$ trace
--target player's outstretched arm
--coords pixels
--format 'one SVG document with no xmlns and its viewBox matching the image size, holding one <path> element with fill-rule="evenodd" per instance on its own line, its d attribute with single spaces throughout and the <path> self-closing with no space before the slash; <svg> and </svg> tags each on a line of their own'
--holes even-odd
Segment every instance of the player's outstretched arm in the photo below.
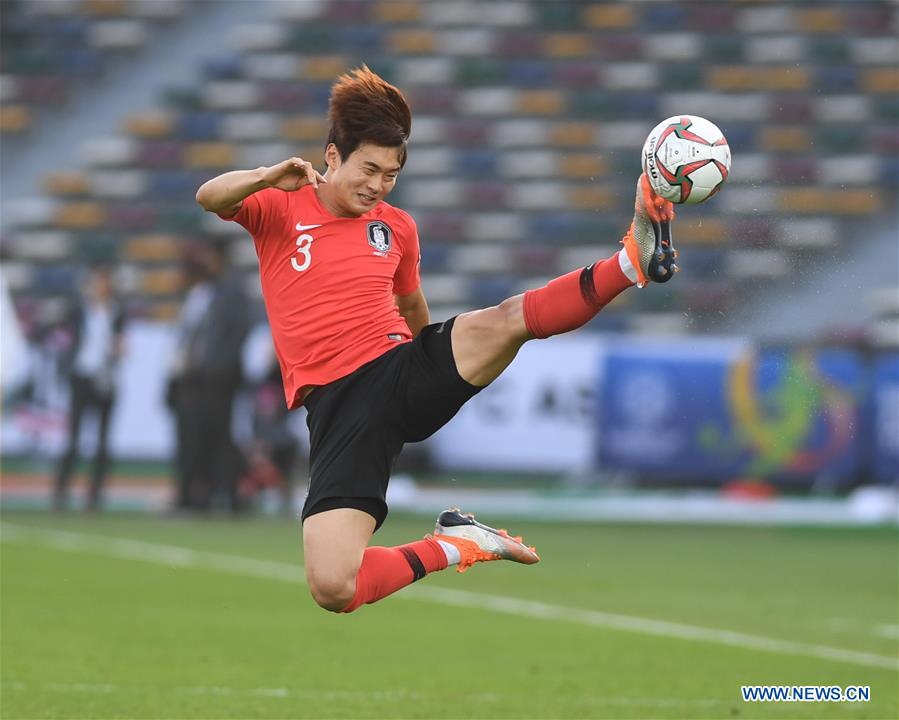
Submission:
<svg viewBox="0 0 899 720">
<path fill-rule="evenodd" d="M 316 171 L 309 162 L 297 157 L 293 157 L 270 167 L 261 167 L 251 170 L 238 170 L 222 174 L 204 183 L 197 192 L 196 200 L 205 210 L 226 216 L 231 216 L 239 210 L 243 200 L 250 195 L 263 189 L 271 187 L 286 191 L 295 191 L 309 184 L 317 187 L 319 182 L 327 182 L 326 178 Z"/>
</svg>

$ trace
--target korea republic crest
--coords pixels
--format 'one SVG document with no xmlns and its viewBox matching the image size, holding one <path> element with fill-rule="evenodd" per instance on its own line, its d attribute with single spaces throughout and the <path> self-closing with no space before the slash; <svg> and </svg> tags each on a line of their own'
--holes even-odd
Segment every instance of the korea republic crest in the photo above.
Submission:
<svg viewBox="0 0 899 720">
<path fill-rule="evenodd" d="M 369 243 L 375 250 L 375 254 L 379 256 L 386 256 L 391 248 L 392 240 L 392 232 L 389 226 L 380 221 L 374 221 L 367 224 L 367 238 Z"/>
</svg>

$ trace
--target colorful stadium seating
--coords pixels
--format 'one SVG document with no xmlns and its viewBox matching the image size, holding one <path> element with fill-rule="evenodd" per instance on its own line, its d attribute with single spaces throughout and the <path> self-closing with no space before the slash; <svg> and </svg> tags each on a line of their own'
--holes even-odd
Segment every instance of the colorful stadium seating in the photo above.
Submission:
<svg viewBox="0 0 899 720">
<path fill-rule="evenodd" d="M 640 147 L 650 127 L 666 116 L 687 112 L 718 121 L 735 152 L 731 185 L 706 207 L 682 209 L 678 232 L 686 268 L 675 289 L 639 294 L 596 321 L 599 328 L 659 327 L 644 314 L 724 311 L 735 295 L 722 289 L 759 286 L 794 253 L 843 243 L 843 223 L 887 211 L 899 185 L 899 78 L 896 4 L 851 0 L 824 5 L 783 3 L 482 2 L 381 0 L 260 4 L 259 20 L 236 28 L 186 85 L 183 77 L 158 99 L 158 109 L 126 116 L 120 137 L 86 140 L 80 149 L 84 170 L 47 176 L 44 200 L 4 219 L 3 260 L 20 306 L 37 307 L 70 288 L 88 247 L 113 245 L 148 317 L 169 318 L 176 311 L 181 289 L 176 277 L 180 243 L 210 232 L 237 239 L 241 229 L 209 219 L 194 205 L 194 190 L 205 178 L 227 169 L 272 163 L 292 153 L 319 162 L 327 128 L 325 117 L 330 83 L 341 71 L 364 62 L 406 90 L 415 113 L 409 161 L 394 197 L 417 218 L 422 238 L 424 284 L 437 318 L 445 311 L 492 302 L 536 282 L 612 251 L 629 221 Z M 3 2 L 0 134 L 25 138 L 36 117 L 51 112 L 123 52 L 135 52 L 190 10 L 189 1 L 81 0 L 69 2 Z M 244 243 L 234 257 L 251 273 L 253 256 Z"/>
</svg>

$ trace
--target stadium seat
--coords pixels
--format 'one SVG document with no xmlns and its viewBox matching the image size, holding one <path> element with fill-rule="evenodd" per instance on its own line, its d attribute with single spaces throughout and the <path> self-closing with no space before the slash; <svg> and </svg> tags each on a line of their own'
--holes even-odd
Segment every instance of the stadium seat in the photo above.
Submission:
<svg viewBox="0 0 899 720">
<path fill-rule="evenodd" d="M 583 9 L 582 22 L 586 27 L 605 30 L 627 28 L 634 27 L 637 13 L 632 5 L 603 3 L 590 5 Z"/>
<path fill-rule="evenodd" d="M 69 203 L 62 203 L 58 206 L 54 220 L 54 224 L 60 228 L 77 229 L 87 229 L 101 227 L 107 219 L 107 214 L 101 204 L 93 202 L 71 202 Z"/>
<path fill-rule="evenodd" d="M 844 20 L 839 8 L 802 8 L 797 11 L 796 18 L 797 25 L 800 30 L 810 33 L 835 33 L 844 29 Z"/>
<path fill-rule="evenodd" d="M 535 57 L 539 57 L 542 47 L 540 33 L 516 30 L 502 33 L 497 37 L 495 52 L 498 57 L 509 59 L 531 59 Z"/>
<path fill-rule="evenodd" d="M 433 165 L 432 173 L 444 174 L 450 169 L 453 175 L 478 179 L 489 179 L 497 176 L 499 171 L 500 157 L 496 151 L 490 148 L 477 148 L 468 150 L 461 150 L 455 153 L 447 149 L 442 149 L 441 153 L 446 155 L 446 161 Z"/>
<path fill-rule="evenodd" d="M 484 58 L 463 58 L 456 61 L 454 79 L 460 85 L 466 87 L 497 85 L 504 77 L 505 69 L 503 62 L 494 58 L 486 57 Z"/>
<path fill-rule="evenodd" d="M 697 219 L 682 216 L 678 218 L 677 241 L 686 247 L 692 248 L 696 246 L 716 246 L 726 244 L 731 237 L 737 238 L 737 234 L 729 233 L 724 222 L 717 218 L 707 218 Z M 690 263 L 692 268 L 693 257 L 691 252 Z"/>
<path fill-rule="evenodd" d="M 567 206 L 572 208 L 579 209 L 601 210 L 613 207 L 619 200 L 608 187 L 602 187 L 591 184 L 583 185 L 571 185 L 567 192 Z"/>
<path fill-rule="evenodd" d="M 835 125 L 820 125 L 816 132 L 816 145 L 826 152 L 835 153 L 852 153 L 860 151 L 864 146 L 865 128 L 857 125 L 833 124 Z"/>
<path fill-rule="evenodd" d="M 138 114 L 129 114 L 125 120 L 124 132 L 137 137 L 163 137 L 172 134 L 174 127 L 174 119 L 170 112 L 154 110 Z"/>
<path fill-rule="evenodd" d="M 814 183 L 818 178 L 818 165 L 813 158 L 806 156 L 787 155 L 780 158 L 775 158 L 773 162 L 773 177 L 777 183 L 798 184 Z"/>
<path fill-rule="evenodd" d="M 31 112 L 26 106 L 18 104 L 0 106 L 0 133 L 5 133 L 13 134 L 22 133 L 28 130 L 32 123 L 32 117 Z"/>
<path fill-rule="evenodd" d="M 782 212 L 806 214 L 821 213 L 830 213 L 840 215 L 869 215 L 882 210 L 882 199 L 880 190 L 876 188 L 854 189 L 844 189 L 825 191 L 820 188 L 786 188 L 778 196 L 777 208 Z"/>
<path fill-rule="evenodd" d="M 504 67 L 504 81 L 511 85 L 526 88 L 533 88 L 545 86 L 555 87 L 553 71 L 555 65 L 539 60 L 507 60 Z"/>
<path fill-rule="evenodd" d="M 185 146 L 184 159 L 184 166 L 191 169 L 202 168 L 212 168 L 229 169 L 235 167 L 236 147 L 230 143 L 224 142 L 200 142 L 198 143 L 190 143 Z"/>
<path fill-rule="evenodd" d="M 639 62 L 631 62 L 627 63 L 604 63 L 601 74 L 603 87 L 612 90 L 628 91 L 633 90 L 645 90 L 655 88 L 659 81 L 659 69 L 655 63 Z"/>
<path fill-rule="evenodd" d="M 141 167 L 154 169 L 159 168 L 172 168 L 181 167 L 185 150 L 184 144 L 176 140 L 149 140 L 141 143 L 136 153 L 136 164 Z"/>
<path fill-rule="evenodd" d="M 435 52 L 437 45 L 436 39 L 432 31 L 425 29 L 417 29 L 413 30 L 406 29 L 391 31 L 387 36 L 386 43 L 391 53 L 399 56 L 408 55 L 430 55 Z"/>
<path fill-rule="evenodd" d="M 761 128 L 759 134 L 759 145 L 761 149 L 770 152 L 794 152 L 805 151 L 809 149 L 812 138 L 807 129 L 800 127 L 784 127 L 773 126 Z"/>
<path fill-rule="evenodd" d="M 558 148 L 568 148 L 591 147 L 595 141 L 595 127 L 592 123 L 584 122 L 557 122 L 551 126 L 548 139 L 548 143 Z"/>
<path fill-rule="evenodd" d="M 509 274 L 513 271 L 512 262 L 507 247 L 500 245 L 479 244 L 475 245 L 459 245 L 451 248 L 447 261 L 447 268 L 454 273 L 476 275 L 494 273 L 502 273 Z"/>
<path fill-rule="evenodd" d="M 124 199 L 131 199 L 145 196 L 149 186 L 146 173 L 137 169 L 117 169 L 95 169 L 88 174 L 88 179 L 90 194 L 93 198 L 107 199 L 111 198 Z"/>
<path fill-rule="evenodd" d="M 864 91 L 870 93 L 891 93 L 896 94 L 899 90 L 899 69 L 892 67 L 866 70 L 863 72 L 861 86 Z"/>
<path fill-rule="evenodd" d="M 577 3 L 559 2 L 541 2 L 536 4 L 537 17 L 536 22 L 538 26 L 552 31 L 565 30 L 577 30 L 581 28 L 581 17 L 582 9 Z"/>
<path fill-rule="evenodd" d="M 17 258 L 25 260 L 44 261 L 65 259 L 71 255 L 73 240 L 73 235 L 69 232 L 61 230 L 16 231 L 8 241 Z"/>
<path fill-rule="evenodd" d="M 491 145 L 504 148 L 509 147 L 538 147 L 546 145 L 546 139 L 549 134 L 549 122 L 542 119 L 513 119 L 511 120 L 501 120 L 492 124 L 489 129 L 489 141 Z"/>
<path fill-rule="evenodd" d="M 560 157 L 557 153 L 547 150 L 531 150 L 524 149 L 514 153 L 507 153 L 503 155 L 499 163 L 501 176 L 508 178 L 536 178 L 555 177 L 559 175 L 561 170 Z"/>
<path fill-rule="evenodd" d="M 409 24 L 417 22 L 421 17 L 423 7 L 421 3 L 409 0 L 380 0 L 374 4 L 372 12 L 374 17 L 377 21 L 388 25 L 401 24 Z"/>
<path fill-rule="evenodd" d="M 691 4 L 687 22 L 688 26 L 699 30 L 711 36 L 716 36 L 739 29 L 736 24 L 736 9 L 733 3 L 707 3 L 699 5 Z"/>
<path fill-rule="evenodd" d="M 742 38 L 738 35 L 727 33 L 711 33 L 706 35 L 702 50 L 703 58 L 709 61 L 709 67 L 713 70 L 718 64 L 725 65 L 741 64 L 744 59 L 744 50 Z M 750 68 L 740 65 L 750 71 Z"/>
<path fill-rule="evenodd" d="M 435 120 L 432 125 L 433 132 L 426 134 L 422 142 L 436 142 L 446 140 L 459 147 L 468 147 L 482 145 L 489 141 L 490 124 L 484 120 L 467 118 L 452 118 L 446 126 L 444 120 Z M 424 134 L 422 119 L 416 119 L 413 127 L 412 136 L 416 142 Z"/>
<path fill-rule="evenodd" d="M 591 62 L 583 61 L 568 61 L 555 63 L 547 68 L 551 74 L 550 82 L 553 86 L 560 87 L 573 91 L 581 89 L 592 89 L 598 86 L 601 75 L 601 69 Z"/>
<path fill-rule="evenodd" d="M 478 27 L 447 30 L 442 30 L 436 37 L 435 49 L 439 54 L 452 57 L 473 56 L 488 56 L 492 54 L 496 43 L 496 34 L 493 30 L 488 28 Z"/>
<path fill-rule="evenodd" d="M 514 285 L 516 281 L 516 273 L 503 273 L 483 276 L 474 275 L 470 280 L 468 297 L 455 301 L 470 300 L 475 307 L 488 307 L 496 305 L 514 294 Z M 518 263 L 513 263 L 517 273 L 520 271 Z"/>
<path fill-rule="evenodd" d="M 487 211 L 468 213 L 465 218 L 463 234 L 469 240 L 475 242 L 489 241 L 490 242 L 503 241 L 518 242 L 527 237 L 527 228 L 525 220 L 520 213 Z"/>
<path fill-rule="evenodd" d="M 160 234 L 134 235 L 125 245 L 123 257 L 127 260 L 137 263 L 173 263 L 180 260 L 184 245 L 182 240 L 176 236 Z"/>
<path fill-rule="evenodd" d="M 779 219 L 774 222 L 774 229 L 775 238 L 778 244 L 786 247 L 801 248 L 815 248 L 834 247 L 839 241 L 839 236 L 836 224 L 829 218 L 801 218 L 792 217 Z"/>
<path fill-rule="evenodd" d="M 490 210 L 503 207 L 507 204 L 507 197 L 510 189 L 505 182 L 479 179 L 465 183 L 463 194 L 464 201 L 463 206 L 467 208 Z"/>
<path fill-rule="evenodd" d="M 607 163 L 594 153 L 583 152 L 585 153 L 563 155 L 558 163 L 558 171 L 563 177 L 577 179 L 595 180 L 605 175 L 607 171 Z"/>
<path fill-rule="evenodd" d="M 515 110 L 516 114 L 527 115 L 560 115 L 566 110 L 567 98 L 562 92 L 554 90 L 525 90 L 518 95 Z"/>
<path fill-rule="evenodd" d="M 159 269 L 145 269 L 142 273 L 140 279 L 140 288 L 142 293 L 149 296 L 168 296 L 180 293 L 183 287 L 183 276 L 181 271 L 176 268 L 161 268 Z"/>
<path fill-rule="evenodd" d="M 584 58 L 590 53 L 592 44 L 588 35 L 584 33 L 573 32 L 563 33 L 556 32 L 545 35 L 542 39 L 541 56 L 552 59 L 573 59 Z"/>
</svg>

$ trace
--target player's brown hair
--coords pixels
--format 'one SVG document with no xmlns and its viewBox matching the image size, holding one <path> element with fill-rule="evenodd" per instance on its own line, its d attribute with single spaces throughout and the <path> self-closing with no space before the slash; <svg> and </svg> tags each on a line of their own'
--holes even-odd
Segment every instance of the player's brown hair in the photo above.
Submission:
<svg viewBox="0 0 899 720">
<path fill-rule="evenodd" d="M 327 144 L 334 143 L 343 161 L 364 142 L 384 147 L 401 147 L 400 164 L 404 166 L 406 159 L 406 146 L 411 130 L 411 111 L 402 93 L 364 65 L 340 76 L 332 87 L 328 115 L 330 125 Z"/>
</svg>

